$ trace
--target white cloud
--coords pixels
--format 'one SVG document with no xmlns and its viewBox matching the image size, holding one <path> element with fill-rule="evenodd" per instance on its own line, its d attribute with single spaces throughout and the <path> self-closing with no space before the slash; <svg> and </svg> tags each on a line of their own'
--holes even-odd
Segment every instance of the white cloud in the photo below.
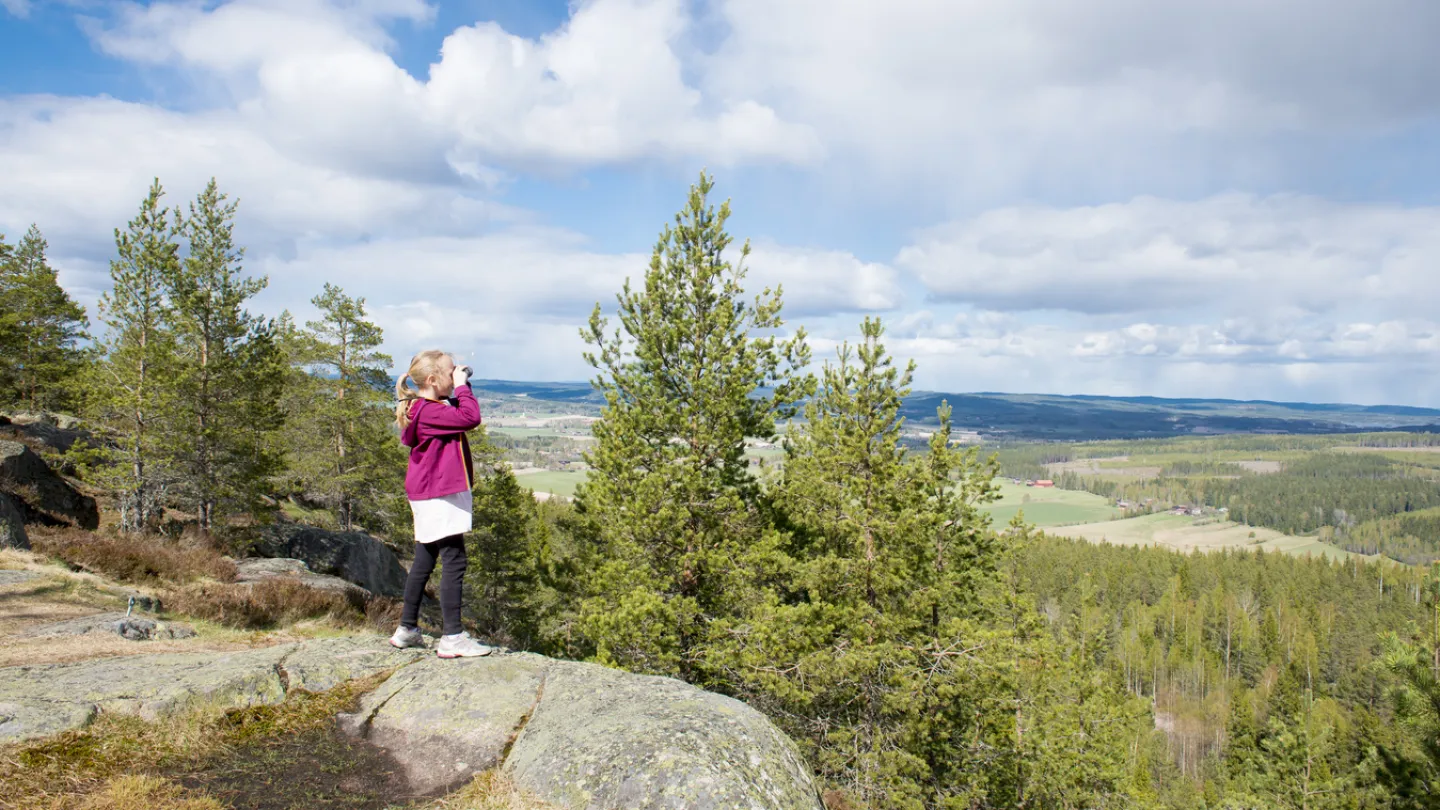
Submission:
<svg viewBox="0 0 1440 810">
<path fill-rule="evenodd" d="M 1193 3 L 1109 0 L 1061 4 L 1048 0 L 976 0 L 969 2 L 837 0 L 718 0 L 718 12 L 730 32 L 708 64 L 707 80 L 716 92 L 748 95 L 823 133 L 828 149 L 868 165 L 873 175 L 915 195 L 919 186 L 938 187 L 943 198 L 985 199 L 1043 188 L 1067 194 L 1082 189 L 1141 188 L 1156 192 L 1205 187 L 1217 179 L 1268 180 L 1277 164 L 1304 159 L 1268 136 L 1368 135 L 1437 120 L 1440 98 L 1440 52 L 1431 42 L 1440 25 L 1440 6 L 1428 0 L 1384 0 L 1370 4 L 1270 0 Z"/>
<path fill-rule="evenodd" d="M 896 271 L 887 265 L 861 261 L 848 252 L 834 250 L 804 249 L 782 246 L 769 241 L 753 244 L 746 292 L 759 292 L 761 288 L 783 286 L 786 318 L 790 320 L 809 314 L 844 312 L 886 311 L 898 308 L 905 300 Z"/>
<path fill-rule="evenodd" d="M 1440 297 L 1440 275 L 1432 271 L 1440 262 L 1440 208 L 1335 203 L 1295 196 L 1259 197 L 1233 194 L 1193 202 L 1142 198 L 1125 203 L 1073 208 L 1006 208 L 924 230 L 897 255 L 897 265 L 915 274 L 933 296 L 991 307 L 1022 310 L 1051 309 L 1090 313 L 1112 313 L 1204 308 L 1232 313 L 1353 310 L 1371 314 L 1426 315 Z"/>
<path fill-rule="evenodd" d="M 13 16 L 23 19 L 28 17 L 31 10 L 31 0 L 0 0 L 0 7 Z"/>
<path fill-rule="evenodd" d="M 492 172 L 495 167 L 556 168 L 667 156 L 675 158 L 705 157 L 726 165 L 751 160 L 809 161 L 820 155 L 818 142 L 809 130 L 783 121 L 772 109 L 744 96 L 714 100 L 686 83 L 676 44 L 691 22 L 679 0 L 599 0 L 577 4 L 565 26 L 536 40 L 514 36 L 491 22 L 462 27 L 447 35 L 426 80 L 409 76 L 386 52 L 389 42 L 380 23 L 396 17 L 423 19 L 431 10 L 420 2 L 340 4 L 311 0 L 295 3 L 272 0 L 235 0 L 213 9 L 168 3 L 130 8 L 114 27 L 93 32 L 101 48 L 122 58 L 205 72 L 223 82 L 245 124 L 263 133 L 279 148 L 352 171 L 411 170 L 443 160 L 460 175 Z"/>
</svg>

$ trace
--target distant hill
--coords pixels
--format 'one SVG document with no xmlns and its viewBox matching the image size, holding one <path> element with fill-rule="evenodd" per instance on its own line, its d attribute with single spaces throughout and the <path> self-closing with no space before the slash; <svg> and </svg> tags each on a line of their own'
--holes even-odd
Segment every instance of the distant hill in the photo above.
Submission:
<svg viewBox="0 0 1440 810">
<path fill-rule="evenodd" d="M 919 425 L 935 424 L 937 408 L 943 400 L 951 405 L 955 427 L 978 432 L 989 438 L 1064 440 L 1146 438 L 1227 433 L 1313 434 L 1402 430 L 1440 433 L 1440 409 L 1400 406 L 1215 399 L 1028 394 L 990 392 L 958 393 L 917 391 L 907 398 L 903 412 L 909 422 Z M 536 382 L 476 379 L 476 387 L 495 396 L 516 397 L 595 408 L 604 401 L 588 382 Z"/>
</svg>

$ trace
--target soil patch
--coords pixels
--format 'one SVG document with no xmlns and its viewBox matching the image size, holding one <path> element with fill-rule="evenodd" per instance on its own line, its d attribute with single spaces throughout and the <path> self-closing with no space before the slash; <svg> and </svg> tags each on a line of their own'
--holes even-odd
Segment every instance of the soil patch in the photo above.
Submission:
<svg viewBox="0 0 1440 810">
<path fill-rule="evenodd" d="M 340 733 L 333 723 L 328 727 L 248 743 L 182 772 L 170 772 L 166 776 L 189 789 L 202 791 L 235 810 L 297 810 L 308 807 L 323 810 L 378 810 L 409 804 L 420 797 L 411 792 L 399 764 L 383 750 L 362 740 L 351 739 Z"/>
</svg>

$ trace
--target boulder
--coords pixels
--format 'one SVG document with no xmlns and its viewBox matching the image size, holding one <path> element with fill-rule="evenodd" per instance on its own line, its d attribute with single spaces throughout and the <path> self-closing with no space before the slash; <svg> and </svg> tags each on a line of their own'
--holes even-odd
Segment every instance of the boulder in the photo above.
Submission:
<svg viewBox="0 0 1440 810">
<path fill-rule="evenodd" d="M 99 515 L 95 500 L 78 492 L 56 473 L 36 454 L 22 443 L 0 440 L 0 492 L 7 494 L 17 501 L 26 522 L 50 525 L 67 525 L 92 530 L 99 526 Z"/>
<path fill-rule="evenodd" d="M 527 653 L 445 661 L 418 649 L 394 650 L 377 636 L 314 640 L 230 653 L 143 655 L 72 664 L 0 668 L 0 742 L 45 736 L 84 725 L 102 710 L 158 717 L 200 703 L 224 708 L 276 703 L 295 689 L 320 691 L 354 678 L 393 671 L 381 685 L 361 699 L 357 712 L 340 716 L 341 728 L 383 747 L 401 763 L 416 793 L 459 786 L 481 771 L 499 766 L 520 786 L 555 804 L 590 810 L 823 809 L 816 788 L 794 744 L 758 712 L 740 702 L 670 679 L 633 675 L 591 664 L 558 661 Z"/>
<path fill-rule="evenodd" d="M 48 421 L 14 422 L 8 420 L 0 425 L 0 439 L 16 441 L 26 444 L 37 451 L 44 448 L 60 453 L 68 452 L 76 442 L 83 439 L 90 443 L 94 442 L 93 436 L 86 430 L 76 427 L 63 427 Z"/>
<path fill-rule="evenodd" d="M 794 744 L 762 714 L 742 702 L 668 678 L 635 675 L 591 664 L 551 662 L 536 709 L 514 744 L 504 767 L 517 783 L 557 804 L 591 808 L 647 810 L 725 810 L 729 808 L 818 808 L 822 806 L 808 768 Z"/>
<path fill-rule="evenodd" d="M 362 587 L 339 577 L 313 573 L 303 560 L 287 558 L 244 558 L 235 561 L 236 574 L 235 583 L 252 584 L 272 579 L 290 579 L 312 588 L 339 593 L 356 592 L 368 597 L 369 591 Z"/>
<path fill-rule="evenodd" d="M 500 765 L 521 786 L 556 804 L 592 810 L 724 810 L 731 808 L 822 808 L 809 771 L 794 744 L 763 715 L 743 703 L 667 678 L 635 675 L 597 665 L 553 660 L 528 653 L 449 661 L 427 658 L 405 668 L 363 699 L 356 714 L 342 716 L 342 728 L 386 749 L 403 766 L 414 790 L 427 792 L 457 787 L 483 771 Z"/>
<path fill-rule="evenodd" d="M 380 541 L 361 531 L 341 532 L 282 522 L 266 529 L 253 551 L 262 557 L 301 559 L 312 573 L 337 577 L 366 589 L 373 594 L 395 598 L 402 597 L 407 572 L 393 552 Z"/>
<path fill-rule="evenodd" d="M 20 508 L 12 498 L 4 493 L 0 493 L 0 548 L 14 548 L 24 550 L 29 550 L 31 546 L 24 525 L 24 517 Z"/>
</svg>

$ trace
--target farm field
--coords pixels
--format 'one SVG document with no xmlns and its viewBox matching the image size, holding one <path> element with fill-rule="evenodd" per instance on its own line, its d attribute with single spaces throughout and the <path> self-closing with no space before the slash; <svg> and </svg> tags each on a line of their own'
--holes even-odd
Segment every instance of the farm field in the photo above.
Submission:
<svg viewBox="0 0 1440 810">
<path fill-rule="evenodd" d="M 1017 485 L 1003 479 L 998 481 L 1001 499 L 981 508 L 992 515 L 992 525 L 1002 527 L 1023 509 L 1025 521 L 1040 527 L 1091 523 L 1110 520 L 1123 514 L 1106 498 L 1086 492 Z M 1030 499 L 1027 504 L 1024 499 L 1028 495 Z"/>
<path fill-rule="evenodd" d="M 582 471 L 573 472 L 555 471 L 540 471 L 517 475 L 517 479 L 520 485 L 531 489 L 538 493 L 549 493 L 568 498 L 573 497 L 577 486 L 585 480 L 586 473 Z"/>
<path fill-rule="evenodd" d="M 572 428 L 530 427 L 515 427 L 487 425 L 486 428 L 488 433 L 508 436 L 512 438 L 553 437 L 560 437 L 572 439 L 578 441 L 594 441 L 593 437 L 587 432 Z"/>
<path fill-rule="evenodd" d="M 1126 519 L 1046 529 L 1048 534 L 1086 540 L 1090 542 L 1165 548 L 1184 553 L 1225 549 L 1261 548 L 1269 552 L 1279 551 L 1298 556 L 1310 554 L 1338 559 L 1347 559 L 1354 555 L 1337 547 L 1312 538 L 1291 536 L 1269 529 L 1204 518 L 1164 514 L 1157 514 Z"/>
</svg>

